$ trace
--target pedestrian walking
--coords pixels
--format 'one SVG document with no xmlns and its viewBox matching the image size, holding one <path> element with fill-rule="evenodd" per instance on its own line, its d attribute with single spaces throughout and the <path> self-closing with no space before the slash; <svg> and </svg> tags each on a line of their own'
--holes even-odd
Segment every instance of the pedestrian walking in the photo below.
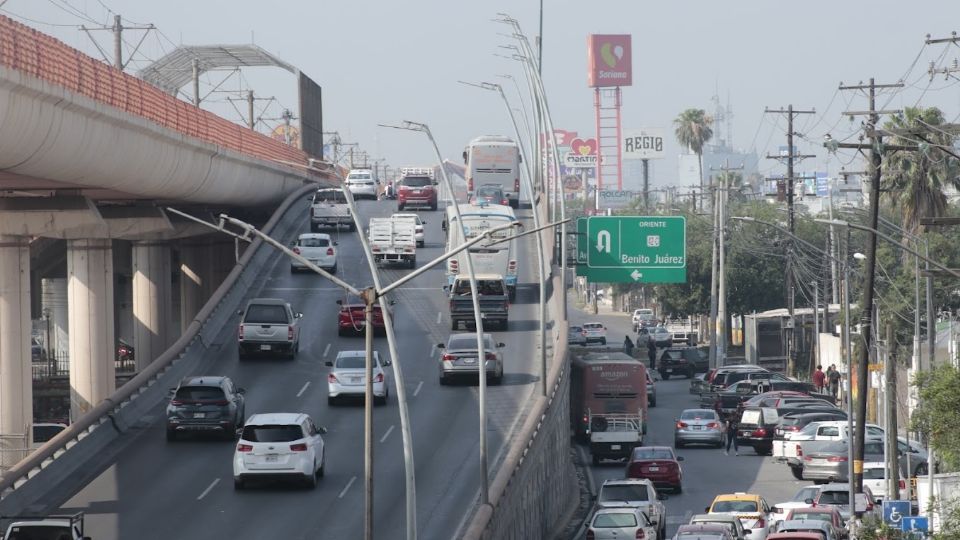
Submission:
<svg viewBox="0 0 960 540">
<path fill-rule="evenodd" d="M 836 368 L 836 366 L 832 364 L 828 371 L 827 381 L 829 386 L 829 390 L 832 397 L 836 400 L 838 396 L 839 389 L 841 376 L 840 372 Z"/>
<path fill-rule="evenodd" d="M 738 423 L 736 415 L 732 414 L 726 420 L 725 430 L 726 444 L 724 453 L 728 456 L 731 443 L 733 447 L 736 455 L 738 455 L 738 448 L 736 438 Z"/>
<path fill-rule="evenodd" d="M 625 354 L 632 357 L 633 355 L 634 344 L 628 334 L 624 340 L 624 350 Z"/>
<path fill-rule="evenodd" d="M 812 377 L 816 392 L 820 393 L 824 393 L 825 389 L 825 382 L 826 376 L 822 369 L 822 365 L 817 365 L 816 370 Z"/>
<path fill-rule="evenodd" d="M 656 363 L 657 349 L 655 343 L 653 339 L 649 339 L 647 343 L 648 354 L 649 362 L 649 369 L 656 369 Z"/>
</svg>

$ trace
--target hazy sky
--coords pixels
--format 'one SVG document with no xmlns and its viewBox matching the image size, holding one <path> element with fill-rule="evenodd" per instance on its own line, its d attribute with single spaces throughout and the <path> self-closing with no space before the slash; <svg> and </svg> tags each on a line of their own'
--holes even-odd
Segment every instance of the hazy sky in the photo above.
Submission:
<svg viewBox="0 0 960 540">
<path fill-rule="evenodd" d="M 764 107 L 816 108 L 818 114 L 801 118 L 796 127 L 809 141 L 799 141 L 803 153 L 817 154 L 817 170 L 858 167 L 854 154 L 828 156 L 820 145 L 827 130 L 840 139 L 859 128 L 860 119 L 850 123 L 839 112 L 867 108 L 863 94 L 836 91 L 839 82 L 854 83 L 874 77 L 883 84 L 904 78 L 907 88 L 881 96 L 878 104 L 888 109 L 920 104 L 944 108 L 949 121 L 960 113 L 960 87 L 956 78 L 927 77 L 929 62 L 948 67 L 960 56 L 958 45 L 923 45 L 926 34 L 944 38 L 960 27 L 960 0 L 925 0 L 907 3 L 890 0 L 858 0 L 787 2 L 764 0 L 693 1 L 589 0 L 544 0 L 543 75 L 556 127 L 591 135 L 594 131 L 592 91 L 586 86 L 586 36 L 591 33 L 632 33 L 634 85 L 623 90 L 623 127 L 659 126 L 669 128 L 668 158 L 654 164 L 653 186 L 675 181 L 679 148 L 672 136 L 672 119 L 688 106 L 713 110 L 711 98 L 716 92 L 733 107 L 733 146 L 763 154 L 785 144 L 783 118 L 763 114 Z M 255 43 L 300 68 L 324 88 L 324 129 L 335 131 L 393 166 L 433 164 L 433 153 L 423 135 L 378 128 L 377 124 L 413 120 L 429 123 L 446 158 L 457 159 L 468 139 L 481 134 L 512 134 L 502 103 L 493 93 L 458 85 L 457 80 L 503 82 L 513 105 L 519 107 L 517 91 L 497 74 L 522 75 L 516 62 L 493 56 L 512 40 L 497 34 L 508 27 L 490 21 L 501 10 L 519 20 L 531 41 L 537 33 L 538 0 L 489 1 L 428 0 L 276 1 L 230 0 L 6 0 L 0 10 L 98 58 L 100 54 L 79 25 L 113 24 L 109 10 L 123 15 L 127 24 L 152 23 L 164 33 L 149 35 L 130 68 L 134 71 L 178 44 Z M 295 78 L 280 69 L 254 69 L 227 82 L 221 89 L 253 89 L 262 97 L 274 96 L 285 107 L 295 107 Z M 240 120 L 223 93 L 213 93 L 206 106 L 232 120 Z M 110 32 L 93 32 L 108 53 L 113 52 Z M 142 34 L 132 30 L 125 33 L 126 49 L 131 51 Z M 762 172 L 779 172 L 782 167 L 770 160 L 761 160 Z M 205 93 L 223 76 L 207 76 L 204 85 Z M 281 107 L 272 104 L 264 116 L 279 118 Z M 20 17 L 59 25 L 39 24 Z"/>
</svg>

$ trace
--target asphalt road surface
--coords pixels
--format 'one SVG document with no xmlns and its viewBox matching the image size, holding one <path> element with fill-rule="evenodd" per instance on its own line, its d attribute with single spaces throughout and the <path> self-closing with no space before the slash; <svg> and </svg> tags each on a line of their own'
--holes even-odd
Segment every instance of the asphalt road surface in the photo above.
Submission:
<svg viewBox="0 0 960 540">
<path fill-rule="evenodd" d="M 234 323 L 221 331 L 212 354 L 195 373 L 228 375 L 246 390 L 246 415 L 264 412 L 306 412 L 329 431 L 324 437 L 327 447 L 326 474 L 315 491 L 278 485 L 234 491 L 232 479 L 233 443 L 196 438 L 170 443 L 165 441 L 163 407 L 159 407 L 103 457 L 102 474 L 60 507 L 60 511 L 85 511 L 87 535 L 99 540 L 157 539 L 206 540 L 213 538 L 254 539 L 361 538 L 363 533 L 363 403 L 328 408 L 325 360 L 332 360 L 339 350 L 363 349 L 362 337 L 337 337 L 337 300 L 344 297 L 342 291 L 313 273 L 290 274 L 288 261 L 279 253 L 262 290 L 250 290 L 248 295 L 286 298 L 302 314 L 301 350 L 296 360 L 258 359 L 238 361 Z M 479 452 L 478 389 L 475 382 L 442 387 L 438 384 L 436 343 L 445 342 L 450 332 L 443 264 L 407 284 L 395 298 L 394 319 L 409 401 L 416 468 L 417 516 L 419 539 L 449 539 L 474 507 L 479 489 Z M 540 382 L 536 353 L 537 297 L 533 240 L 528 236 L 521 241 L 520 284 L 517 301 L 511 305 L 509 331 L 494 333 L 495 340 L 505 342 L 505 375 L 502 386 L 488 389 L 488 439 L 492 478 L 512 431 L 520 424 L 530 398 Z M 405 495 L 401 438 L 395 386 L 392 378 L 389 404 L 374 411 L 375 468 L 374 534 L 381 538 L 402 538 L 405 530 Z M 338 275 L 354 285 L 370 286 L 369 272 L 356 233 L 339 232 Z M 426 223 L 426 246 L 417 250 L 420 265 L 443 253 L 442 210 L 420 212 Z M 396 207 L 393 201 L 360 201 L 362 220 L 391 214 Z M 381 273 L 387 283 L 409 270 L 391 268 Z M 386 339 L 378 336 L 374 345 L 383 358 L 388 355 Z M 306 206 L 302 203 L 303 230 L 308 231 Z M 530 210 L 520 210 L 517 215 L 527 224 Z"/>
</svg>

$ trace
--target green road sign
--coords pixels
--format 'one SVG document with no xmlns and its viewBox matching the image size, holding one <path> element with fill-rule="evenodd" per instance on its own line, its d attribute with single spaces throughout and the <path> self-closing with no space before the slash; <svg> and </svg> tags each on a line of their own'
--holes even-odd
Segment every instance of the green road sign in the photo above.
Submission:
<svg viewBox="0 0 960 540">
<path fill-rule="evenodd" d="M 681 283 L 686 282 L 685 229 L 685 218 L 681 216 L 595 216 L 578 219 L 578 233 L 586 231 L 586 235 L 578 234 L 577 251 L 577 275 L 586 277 L 592 282 Z M 586 220 L 586 227 L 581 227 Z"/>
</svg>

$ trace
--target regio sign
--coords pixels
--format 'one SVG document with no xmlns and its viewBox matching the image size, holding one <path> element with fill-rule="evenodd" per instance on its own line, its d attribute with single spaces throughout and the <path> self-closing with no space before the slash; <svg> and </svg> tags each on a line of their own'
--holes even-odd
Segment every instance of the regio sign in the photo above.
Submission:
<svg viewBox="0 0 960 540">
<path fill-rule="evenodd" d="M 628 159 L 661 159 L 665 157 L 664 143 L 665 139 L 665 130 L 662 128 L 642 128 L 638 130 L 624 130 L 622 135 L 621 146 L 623 158 Z"/>
</svg>

